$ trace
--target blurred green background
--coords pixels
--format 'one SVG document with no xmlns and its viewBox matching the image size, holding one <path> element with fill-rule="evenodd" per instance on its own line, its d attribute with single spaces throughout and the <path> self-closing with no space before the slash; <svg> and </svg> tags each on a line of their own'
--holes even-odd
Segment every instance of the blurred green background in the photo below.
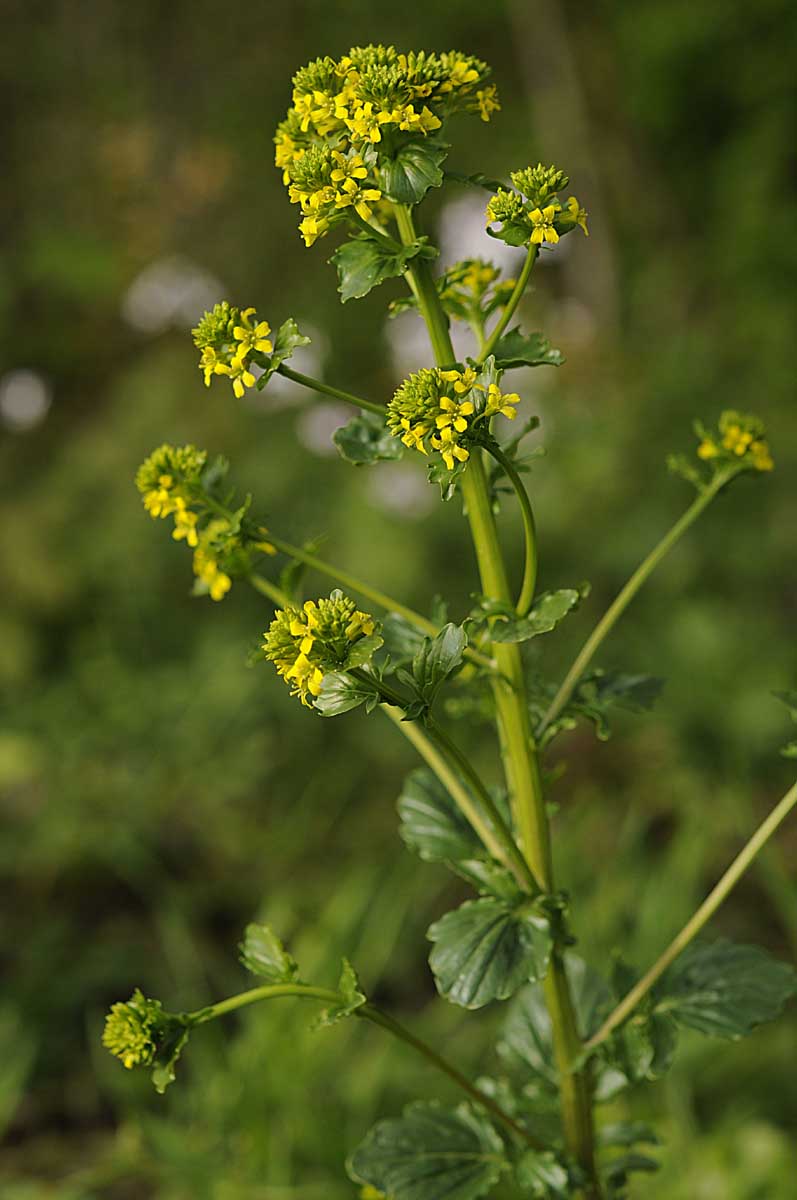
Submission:
<svg viewBox="0 0 797 1200">
<path fill-rule="evenodd" d="M 192 1008 L 246 986 L 234 947 L 247 920 L 266 918 L 286 936 L 307 977 L 332 980 L 345 951 L 373 996 L 474 1072 L 497 1069 L 491 1048 L 500 1013 L 467 1014 L 436 1000 L 425 958 L 425 927 L 461 896 L 457 883 L 406 854 L 396 834 L 395 797 L 413 756 L 394 730 L 358 714 L 327 723 L 299 708 L 270 669 L 245 665 L 271 610 L 240 584 L 222 604 L 190 598 L 190 556 L 144 514 L 131 480 L 141 458 L 164 439 L 224 453 L 272 527 L 292 539 L 326 533 L 325 554 L 425 610 L 441 591 L 461 618 L 477 583 L 458 505 L 441 505 L 414 460 L 356 471 L 336 457 L 328 436 L 343 414 L 285 389 L 237 403 L 224 385 L 205 391 L 187 331 L 205 306 L 224 295 L 277 323 L 290 314 L 318 333 L 309 362 L 330 381 L 381 398 L 424 356 L 415 317 L 386 325 L 384 306 L 399 284 L 340 307 L 326 242 L 305 251 L 272 159 L 271 135 L 289 102 L 291 72 L 309 58 L 372 40 L 474 52 L 492 63 L 505 107 L 491 125 L 462 120 L 451 166 L 498 175 L 541 158 L 562 164 L 591 215 L 591 239 L 573 238 L 541 268 L 524 317 L 565 351 L 567 366 L 519 380 L 548 450 L 531 477 L 542 543 L 542 587 L 592 580 L 592 597 L 545 648 L 544 670 L 557 677 L 633 566 L 689 502 L 689 488 L 663 468 L 667 451 L 692 451 L 691 419 L 739 406 L 765 417 L 778 468 L 770 478 L 744 479 L 712 508 L 639 598 L 600 662 L 669 679 L 654 715 L 623 718 L 608 745 L 577 731 L 551 755 L 570 764 L 555 790 L 558 879 L 572 892 L 582 954 L 600 968 L 619 944 L 642 966 L 655 956 L 721 872 L 755 822 L 792 781 L 779 753 L 787 721 L 770 692 L 797 682 L 792 299 L 795 261 L 790 42 L 794 7 L 780 0 L 611 0 L 532 7 L 522 0 L 249 4 L 4 0 L 0 79 L 7 159 L 0 201 L 0 415 L 2 607 L 0 618 L 0 875 L 3 994 L 0 1003 L 0 1190 L 6 1200 L 336 1200 L 355 1196 L 341 1163 L 372 1121 L 415 1097 L 455 1098 L 445 1082 L 359 1022 L 310 1034 L 307 1007 L 268 1005 L 202 1030 L 165 1098 L 100 1048 L 104 1009 L 138 985 L 173 1009 Z M 686 1037 L 674 1073 L 612 1105 L 656 1120 L 666 1141 L 663 1172 L 637 1185 L 634 1196 L 728 1200 L 788 1197 L 794 1177 L 796 1011 L 737 1046 Z M 797 950 L 797 827 L 791 823 L 738 889 L 712 928 L 792 960 Z M 448 253 L 490 255 L 479 214 L 485 197 L 453 187 L 430 205 Z M 518 545 L 516 514 L 509 507 L 506 543 Z M 487 742 L 477 747 L 487 773 L 496 768 Z"/>
</svg>

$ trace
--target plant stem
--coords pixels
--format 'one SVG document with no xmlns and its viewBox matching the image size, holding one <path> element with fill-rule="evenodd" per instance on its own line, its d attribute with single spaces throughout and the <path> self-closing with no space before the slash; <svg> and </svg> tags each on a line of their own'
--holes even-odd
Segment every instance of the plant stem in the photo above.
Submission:
<svg viewBox="0 0 797 1200">
<path fill-rule="evenodd" d="M 474 1100 L 489 1111 L 531 1146 L 541 1149 L 543 1145 L 522 1127 L 491 1098 L 480 1091 L 456 1068 L 430 1046 L 374 1005 L 365 1003 L 353 1011 L 352 1015 L 366 1020 L 386 1030 L 413 1048 L 452 1080 Z M 312 999 L 330 1005 L 340 1004 L 344 999 L 338 991 L 297 983 L 282 983 L 261 986 L 249 990 L 187 1015 L 193 1024 L 199 1025 L 261 1000 L 288 997 Z"/>
<path fill-rule="evenodd" d="M 605 1041 L 616 1028 L 625 1021 L 670 965 L 699 933 L 721 905 L 762 848 L 797 804 L 797 781 L 760 825 L 705 900 L 654 964 L 638 982 L 585 1045 L 585 1050 L 592 1050 Z"/>
<path fill-rule="evenodd" d="M 381 416 L 385 415 L 385 407 L 380 404 L 366 400 L 351 393 L 342 390 L 305 375 L 288 367 L 283 363 L 277 368 L 276 372 L 284 377 L 315 391 Z"/>
<path fill-rule="evenodd" d="M 488 452 L 500 464 L 513 486 L 520 506 L 524 526 L 525 562 L 521 589 L 516 606 L 516 611 L 519 617 L 526 616 L 533 601 L 537 578 L 538 562 L 536 530 L 533 512 L 528 494 L 521 478 L 515 466 L 499 446 L 493 444 L 488 447 Z"/>
<path fill-rule="evenodd" d="M 275 536 L 269 531 L 266 536 L 269 542 L 283 553 L 330 577 L 353 591 L 358 592 L 388 612 L 394 612 L 430 636 L 435 636 L 441 631 L 439 626 L 421 614 L 356 577 L 319 558 L 314 554 Z M 472 661 L 491 670 L 495 670 L 495 662 L 490 658 L 468 647 L 464 654 Z M 287 597 L 282 603 L 292 603 Z"/>
<path fill-rule="evenodd" d="M 536 731 L 536 737 L 540 738 L 566 705 L 583 673 L 597 650 L 638 591 L 656 567 L 732 476 L 738 472 L 738 468 L 732 468 L 726 472 L 718 474 L 654 548 L 635 571 L 597 624 L 574 661 Z"/>
<path fill-rule="evenodd" d="M 494 652 L 501 676 L 492 680 L 498 717 L 502 752 L 509 791 L 525 857 L 538 885 L 547 892 L 554 889 L 549 833 L 537 752 L 530 724 L 525 678 L 520 650 L 513 644 L 494 644 Z M 546 1000 L 551 1017 L 554 1050 L 560 1081 L 563 1125 L 567 1148 L 584 1171 L 588 1181 L 580 1194 L 587 1200 L 598 1200 L 600 1193 L 595 1162 L 591 1085 L 588 1071 L 572 1068 L 582 1050 L 572 999 L 562 957 L 555 951 L 545 983 Z M 499 543 L 481 455 L 474 452 L 460 480 L 476 554 L 483 592 L 491 599 L 511 604 L 512 600 Z M 415 258 L 409 265 L 438 366 L 444 367 L 456 361 L 447 324 L 427 262 Z M 396 205 L 397 225 L 403 242 L 416 239 L 411 212 Z"/>
<path fill-rule="evenodd" d="M 255 572 L 252 572 L 247 576 L 247 580 L 254 589 L 272 601 L 277 607 L 284 607 L 291 604 L 291 600 L 289 596 L 269 580 Z"/>
<path fill-rule="evenodd" d="M 475 1101 L 494 1115 L 505 1125 L 532 1147 L 541 1150 L 545 1148 L 544 1144 L 523 1128 L 494 1101 L 467 1080 L 463 1074 L 428 1045 L 407 1030 L 391 1017 L 370 1005 L 365 1005 L 355 1011 L 355 1015 L 361 1015 L 384 1028 L 415 1049 L 450 1078 Z"/>
<path fill-rule="evenodd" d="M 483 362 L 494 350 L 497 344 L 508 325 L 525 291 L 538 251 L 538 247 L 530 242 L 523 268 L 508 302 L 500 318 L 488 338 L 480 353 L 479 361 Z"/>
<path fill-rule="evenodd" d="M 401 698 L 392 693 L 380 707 L 412 744 L 448 792 L 492 856 L 512 872 L 521 890 L 535 894 L 539 889 L 509 829 L 485 786 L 464 755 L 436 725 L 427 726 L 426 732 L 417 722 L 405 721 Z M 462 784 L 462 777 L 466 780 L 479 800 L 479 804 L 474 803 L 473 794 Z M 380 688 L 385 694 L 385 684 L 379 683 Z"/>
</svg>

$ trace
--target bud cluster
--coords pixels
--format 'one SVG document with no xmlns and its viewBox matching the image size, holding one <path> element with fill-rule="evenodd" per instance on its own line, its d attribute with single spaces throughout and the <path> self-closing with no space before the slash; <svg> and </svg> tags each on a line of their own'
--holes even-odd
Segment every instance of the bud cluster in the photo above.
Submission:
<svg viewBox="0 0 797 1200">
<path fill-rule="evenodd" d="M 695 429 L 701 440 L 697 450 L 698 457 L 709 463 L 716 469 L 731 464 L 741 465 L 757 471 L 771 471 L 774 464 L 765 436 L 765 426 L 759 418 L 728 409 L 720 415 L 717 432 L 708 432 L 700 422 L 696 423 Z"/>
<path fill-rule="evenodd" d="M 258 321 L 255 308 L 239 309 L 225 301 L 216 304 L 211 312 L 206 312 L 192 333 L 195 344 L 202 353 L 198 369 L 203 370 L 205 385 L 209 387 L 214 374 L 230 377 L 235 397 L 242 398 L 245 388 L 254 386 L 256 379 L 250 368 L 253 354 L 270 354 L 274 347 L 268 337 L 272 327 L 265 321 Z"/>
<path fill-rule="evenodd" d="M 306 601 L 302 607 L 288 607 L 277 611 L 268 631 L 264 635 L 263 648 L 267 658 L 275 664 L 277 671 L 292 687 L 291 695 L 299 695 L 303 704 L 312 708 L 312 698 L 319 695 L 325 673 L 341 671 L 352 665 L 351 657 L 354 646 L 376 633 L 376 623 L 370 615 L 358 610 L 355 601 L 336 590 L 327 598 Z"/>
<path fill-rule="evenodd" d="M 560 236 L 580 226 L 588 236 L 587 213 L 572 195 L 563 205 L 558 195 L 569 183 L 569 177 L 557 167 L 538 165 L 511 173 L 511 180 L 516 190 L 500 189 L 491 197 L 486 210 L 487 225 L 498 224 L 501 228 L 496 231 L 488 228 L 488 232 L 511 245 L 531 245 L 558 244 Z"/>
<path fill-rule="evenodd" d="M 466 462 L 470 454 L 470 447 L 486 429 L 491 418 L 499 414 L 513 420 L 520 397 L 515 393 L 501 393 L 493 370 L 479 374 L 474 368 L 444 370 L 436 367 L 422 369 L 408 377 L 397 390 L 387 406 L 387 424 L 392 433 L 406 445 L 426 455 L 430 450 L 438 452 L 449 470 L 453 470 L 457 464 Z"/>
<path fill-rule="evenodd" d="M 275 133 L 275 163 L 282 171 L 291 201 L 300 205 L 303 216 L 299 228 L 308 246 L 352 213 L 366 222 L 382 196 L 378 169 L 408 143 L 439 132 L 448 117 L 458 111 L 478 113 L 486 122 L 499 107 L 495 86 L 487 83 L 491 71 L 482 61 L 456 51 L 438 54 L 423 51 L 401 54 L 393 46 L 371 45 L 353 48 L 338 61 L 327 56 L 311 62 L 297 72 L 293 80 L 293 105 Z"/>
<path fill-rule="evenodd" d="M 129 1069 L 139 1065 L 152 1065 L 156 1053 L 159 1027 L 163 1024 L 165 1015 L 160 1002 L 146 998 L 137 988 L 128 1002 L 115 1002 L 107 1015 L 102 1039 L 103 1045 Z"/>
<path fill-rule="evenodd" d="M 266 539 L 267 530 L 245 519 L 247 505 L 233 513 L 225 510 L 209 492 L 205 478 L 207 454 L 190 445 L 180 448 L 165 444 L 153 452 L 142 464 L 136 475 L 136 485 L 143 498 L 144 507 L 154 519 L 174 516 L 173 538 L 177 541 L 184 540 L 193 551 L 193 569 L 196 577 L 195 592 L 209 595 L 214 600 L 221 600 L 231 588 L 233 575 L 250 573 L 254 553 L 275 554 L 274 548 Z"/>
</svg>

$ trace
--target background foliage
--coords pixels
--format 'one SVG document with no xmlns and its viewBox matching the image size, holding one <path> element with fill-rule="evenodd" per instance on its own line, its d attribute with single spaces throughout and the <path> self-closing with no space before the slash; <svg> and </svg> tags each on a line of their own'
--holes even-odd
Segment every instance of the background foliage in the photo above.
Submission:
<svg viewBox="0 0 797 1200">
<path fill-rule="evenodd" d="M 592 235 L 540 268 L 528 311 L 569 358 L 563 371 L 534 373 L 526 406 L 540 413 L 547 456 L 533 467 L 544 589 L 592 579 L 594 592 L 548 653 L 547 669 L 560 671 L 629 570 L 691 498 L 662 465 L 666 451 L 691 449 L 690 419 L 733 407 L 758 411 L 767 422 L 778 468 L 770 480 L 737 484 L 670 559 L 607 646 L 602 665 L 668 676 L 654 716 L 623 718 L 612 742 L 571 734 L 571 769 L 556 786 L 558 875 L 574 893 L 582 954 L 598 965 L 620 943 L 643 965 L 664 945 L 789 778 L 782 712 L 769 693 L 794 685 L 794 416 L 789 294 L 795 256 L 787 36 L 793 12 L 782 0 L 568 4 L 538 10 L 523 3 L 277 4 L 5 2 L 0 88 L 10 136 L 1 202 L 0 550 L 5 574 L 0 630 L 0 874 L 4 991 L 0 1012 L 0 1186 L 8 1200 L 337 1200 L 354 1195 L 341 1161 L 376 1117 L 398 1112 L 408 1098 L 444 1094 L 422 1065 L 359 1024 L 309 1034 L 306 1008 L 272 1004 L 196 1036 L 179 1085 L 160 1098 L 98 1047 L 103 1009 L 138 984 L 172 1008 L 193 1007 L 243 985 L 233 948 L 247 920 L 265 917 L 287 937 L 309 976 L 334 978 L 343 951 L 356 963 L 369 993 L 473 1069 L 492 1069 L 493 1015 L 460 1015 L 434 999 L 422 931 L 457 900 L 457 885 L 405 853 L 396 832 L 395 799 L 412 758 L 393 730 L 355 714 L 331 725 L 288 702 L 281 680 L 245 659 L 270 614 L 263 600 L 238 585 L 222 605 L 191 599 L 189 558 L 143 515 L 131 475 L 154 444 L 189 441 L 229 455 L 274 528 L 294 539 L 326 532 L 326 553 L 425 610 L 440 590 L 461 618 L 476 584 L 466 532 L 454 506 L 441 506 L 414 461 L 354 471 L 337 458 L 329 436 L 343 414 L 276 388 L 246 404 L 204 389 L 186 331 L 206 304 L 224 294 L 278 323 L 288 314 L 322 331 L 314 347 L 326 379 L 383 398 L 423 356 L 413 316 L 386 326 L 381 305 L 400 285 L 340 307 L 325 242 L 306 252 L 272 163 L 271 132 L 289 100 L 290 72 L 310 57 L 372 40 L 476 52 L 494 65 L 505 109 L 490 126 L 469 127 L 451 166 L 495 175 L 539 157 L 563 163 L 591 214 Z M 668 1081 L 621 1102 L 659 1119 L 668 1139 L 661 1176 L 636 1185 L 639 1196 L 746 1200 L 787 1194 L 795 1124 L 794 1014 L 735 1047 L 693 1040 Z M 790 826 L 732 898 L 714 928 L 792 959 L 797 949 L 797 832 Z M 493 252 L 469 195 L 452 187 L 445 196 L 445 256 Z"/>
</svg>

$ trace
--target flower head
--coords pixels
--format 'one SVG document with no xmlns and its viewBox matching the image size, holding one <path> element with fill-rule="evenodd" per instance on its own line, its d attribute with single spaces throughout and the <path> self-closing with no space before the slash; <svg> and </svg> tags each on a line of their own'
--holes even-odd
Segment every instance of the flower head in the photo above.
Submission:
<svg viewBox="0 0 797 1200">
<path fill-rule="evenodd" d="M 312 707 L 312 698 L 319 695 L 325 673 L 345 670 L 356 644 L 376 633 L 376 623 L 370 615 L 358 610 L 353 600 L 336 590 L 327 598 L 306 601 L 301 608 L 291 606 L 277 612 L 264 638 L 263 647 L 267 658 L 275 664 L 277 671 L 292 687 L 291 695 L 298 695 L 305 706 Z"/>
<path fill-rule="evenodd" d="M 579 226 L 587 235 L 586 212 L 574 197 L 570 197 L 564 207 L 557 194 L 569 184 L 568 176 L 557 167 L 538 165 L 510 173 L 515 192 L 500 188 L 488 203 L 486 211 L 487 224 L 499 223 L 502 229 L 488 232 L 512 245 L 556 245 L 562 235 Z"/>
<path fill-rule="evenodd" d="M 135 481 L 146 509 L 153 518 L 164 518 L 172 514 L 185 510 L 199 484 L 201 474 L 206 464 L 207 454 L 191 445 L 180 447 L 164 444 L 149 455 L 138 469 Z"/>
<path fill-rule="evenodd" d="M 695 424 L 700 441 L 697 451 L 698 457 L 710 464 L 715 471 L 734 465 L 758 471 L 771 471 L 775 465 L 765 436 L 764 423 L 755 416 L 740 413 L 734 410 L 727 410 L 720 415 L 717 433 L 708 431 L 699 423 Z"/>
<path fill-rule="evenodd" d="M 268 334 L 272 331 L 268 322 L 257 318 L 256 310 L 252 307 L 241 310 L 225 301 L 215 305 L 212 311 L 206 313 L 192 332 L 195 344 L 201 351 L 199 368 L 203 373 L 205 385 L 209 387 L 215 376 L 224 376 L 230 379 L 236 398 L 242 398 L 246 389 L 255 386 L 256 378 L 251 369 L 253 359 L 260 355 L 270 355 L 274 348 Z"/>
<path fill-rule="evenodd" d="M 461 369 L 425 368 L 409 376 L 396 392 L 387 407 L 387 424 L 392 433 L 406 445 L 428 455 L 430 450 L 438 452 L 449 470 L 468 460 L 471 446 L 486 429 L 490 418 L 499 413 L 513 419 L 519 398 L 516 394 L 504 395 L 496 382 L 486 379 L 472 367 Z"/>
<path fill-rule="evenodd" d="M 140 990 L 136 989 L 129 1001 L 115 1003 L 108 1013 L 102 1038 L 103 1045 L 129 1069 L 137 1065 L 152 1065 L 157 1047 L 156 1038 L 158 1028 L 164 1015 L 160 1001 L 147 999 Z"/>
</svg>

